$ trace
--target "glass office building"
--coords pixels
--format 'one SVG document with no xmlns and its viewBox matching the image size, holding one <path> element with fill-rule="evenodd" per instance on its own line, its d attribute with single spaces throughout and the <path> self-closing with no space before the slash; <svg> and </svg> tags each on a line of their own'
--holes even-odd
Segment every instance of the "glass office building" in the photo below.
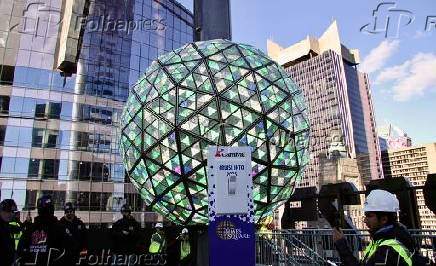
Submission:
<svg viewBox="0 0 436 266">
<path fill-rule="evenodd" d="M 110 223 L 117 218 L 119 208 L 126 202 L 131 205 L 137 218 L 144 222 L 157 220 L 155 214 L 143 212 L 147 210 L 133 186 L 128 182 L 119 153 L 119 141 L 120 137 L 119 118 L 130 88 L 158 56 L 193 40 L 193 14 L 174 0 L 47 0 L 38 2 L 22 0 L 1 0 L 0 7 L 0 98 L 0 199 L 14 198 L 20 209 L 31 210 L 35 207 L 37 198 L 43 194 L 51 194 L 54 198 L 57 215 L 62 215 L 63 206 L 67 201 L 76 202 L 78 215 L 85 223 L 94 224 Z"/>
</svg>

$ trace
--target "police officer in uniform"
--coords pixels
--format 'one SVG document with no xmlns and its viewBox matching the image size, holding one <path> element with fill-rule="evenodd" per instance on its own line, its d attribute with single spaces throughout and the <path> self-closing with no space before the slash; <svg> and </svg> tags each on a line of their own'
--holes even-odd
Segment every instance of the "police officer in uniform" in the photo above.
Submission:
<svg viewBox="0 0 436 266">
<path fill-rule="evenodd" d="M 18 260 L 21 265 L 44 265 L 65 265 L 65 247 L 67 243 L 67 240 L 64 227 L 60 224 L 58 220 L 54 215 L 54 204 L 50 195 L 45 195 L 38 199 L 37 204 L 38 215 L 32 224 L 24 231 L 18 246 Z"/>
<path fill-rule="evenodd" d="M 64 207 L 64 217 L 60 218 L 60 223 L 64 226 L 67 237 L 69 243 L 66 248 L 66 261 L 72 265 L 76 265 L 79 259 L 81 252 L 86 252 L 87 248 L 87 233 L 85 225 L 75 214 L 75 207 L 71 202 L 67 202 Z"/>
<path fill-rule="evenodd" d="M 15 250 L 17 250 L 20 239 L 22 235 L 24 226 L 23 225 L 20 220 L 20 212 L 18 211 L 17 210 L 14 214 L 14 216 L 10 222 L 9 223 L 10 229 L 11 227 L 11 232 L 13 236 L 15 244 Z"/>
<path fill-rule="evenodd" d="M 11 199 L 4 199 L 0 204 L 0 266 L 10 266 L 14 262 L 15 256 L 15 245 L 13 236 L 9 222 L 11 222 L 17 209 L 15 202 Z"/>
<path fill-rule="evenodd" d="M 140 225 L 131 214 L 131 208 L 126 203 L 121 209 L 122 218 L 117 221 L 113 224 L 112 231 L 114 250 L 115 254 L 132 255 L 137 253 L 137 248 L 139 237 Z"/>
<path fill-rule="evenodd" d="M 412 266 L 412 255 L 415 251 L 415 247 L 413 240 L 405 227 L 397 222 L 397 213 L 399 210 L 399 202 L 395 195 L 383 190 L 372 190 L 366 199 L 364 208 L 365 216 L 365 223 L 369 229 L 371 241 L 364 251 L 362 261 L 359 262 L 353 255 L 347 244 L 343 234 L 338 230 L 334 228 L 333 235 L 333 239 L 342 261 L 344 265 L 359 265 L 372 266 L 377 265 L 398 266 L 403 265 L 408 266 Z"/>
</svg>

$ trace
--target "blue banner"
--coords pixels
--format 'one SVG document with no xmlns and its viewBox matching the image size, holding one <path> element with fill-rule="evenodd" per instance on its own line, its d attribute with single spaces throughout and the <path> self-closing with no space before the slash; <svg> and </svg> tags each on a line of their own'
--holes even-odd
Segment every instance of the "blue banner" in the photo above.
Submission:
<svg viewBox="0 0 436 266">
<path fill-rule="evenodd" d="M 216 216 L 215 220 L 210 222 L 208 231 L 209 235 L 209 266 L 255 266 L 255 225 L 244 216 L 227 215 L 225 216 Z"/>
</svg>

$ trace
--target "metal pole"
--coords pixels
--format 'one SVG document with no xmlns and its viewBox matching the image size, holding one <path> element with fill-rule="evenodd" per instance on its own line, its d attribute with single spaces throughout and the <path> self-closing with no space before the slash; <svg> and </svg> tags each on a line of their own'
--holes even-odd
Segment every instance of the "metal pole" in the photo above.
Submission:
<svg viewBox="0 0 436 266">
<path fill-rule="evenodd" d="M 230 0 L 194 0 L 194 41 L 203 41 L 217 39 L 224 39 L 231 40 L 231 23 Z"/>
</svg>

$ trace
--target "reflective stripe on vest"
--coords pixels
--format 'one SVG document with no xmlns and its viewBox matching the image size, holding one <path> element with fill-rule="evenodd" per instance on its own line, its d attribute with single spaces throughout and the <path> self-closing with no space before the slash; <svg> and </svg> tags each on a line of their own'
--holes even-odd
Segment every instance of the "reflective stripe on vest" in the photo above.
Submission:
<svg viewBox="0 0 436 266">
<path fill-rule="evenodd" d="M 394 239 L 387 239 L 389 240 L 385 240 L 371 241 L 363 253 L 364 261 L 365 261 L 372 257 L 378 248 L 378 247 L 382 246 L 386 246 L 390 247 L 396 251 L 404 260 L 407 264 L 407 265 L 412 266 L 412 255 L 407 248 L 403 246 L 400 242 Z"/>
<path fill-rule="evenodd" d="M 181 259 L 183 259 L 189 255 L 191 250 L 190 244 L 189 241 L 183 240 L 182 239 L 180 248 L 181 252 Z"/>
<path fill-rule="evenodd" d="M 19 232 L 17 233 L 12 234 L 14 239 L 15 246 L 15 250 L 17 250 L 20 238 L 21 238 L 22 234 L 22 232 L 20 224 L 16 222 L 10 222 L 9 225 L 15 227 L 19 228 Z"/>
</svg>

